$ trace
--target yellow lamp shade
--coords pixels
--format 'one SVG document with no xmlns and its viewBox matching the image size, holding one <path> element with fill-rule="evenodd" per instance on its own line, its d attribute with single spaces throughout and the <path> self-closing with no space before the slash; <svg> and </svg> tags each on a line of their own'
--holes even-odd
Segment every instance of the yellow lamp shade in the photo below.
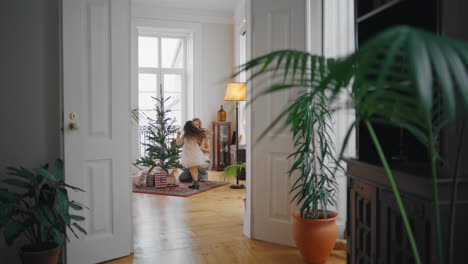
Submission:
<svg viewBox="0 0 468 264">
<path fill-rule="evenodd" d="M 246 84 L 244 83 L 234 82 L 232 83 L 228 83 L 226 94 L 224 98 L 225 101 L 245 101 L 246 99 Z"/>
</svg>

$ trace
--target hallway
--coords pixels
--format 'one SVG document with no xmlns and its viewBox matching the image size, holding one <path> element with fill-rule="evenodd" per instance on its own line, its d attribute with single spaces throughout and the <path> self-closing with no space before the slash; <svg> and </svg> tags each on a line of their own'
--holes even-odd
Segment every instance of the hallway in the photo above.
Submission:
<svg viewBox="0 0 468 264">
<path fill-rule="evenodd" d="M 190 263 L 291 263 L 304 263 L 297 249 L 248 239 L 242 234 L 244 190 L 233 190 L 227 185 L 196 195 L 186 198 L 168 196 L 144 194 L 133 194 L 135 254 L 131 256 L 107 262 L 109 264 L 119 264 L 136 263 L 140 264 L 155 263 L 183 264 Z M 345 257 L 343 252 L 334 252 L 329 262 L 330 264 L 345 263 Z M 222 180 L 221 173 L 210 171 L 210 180 Z"/>
</svg>

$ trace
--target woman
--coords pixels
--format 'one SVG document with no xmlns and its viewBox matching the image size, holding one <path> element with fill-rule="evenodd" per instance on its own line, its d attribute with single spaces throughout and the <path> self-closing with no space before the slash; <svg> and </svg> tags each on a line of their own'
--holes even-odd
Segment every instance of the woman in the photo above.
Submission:
<svg viewBox="0 0 468 264">
<path fill-rule="evenodd" d="M 193 121 L 187 121 L 184 126 L 183 130 L 184 134 L 181 138 L 181 133 L 182 132 L 178 131 L 176 141 L 178 145 L 184 144 L 181 157 L 181 163 L 184 167 L 189 168 L 193 181 L 192 185 L 188 187 L 194 189 L 199 189 L 198 176 L 198 166 L 199 166 L 206 162 L 206 158 L 202 151 L 200 147 L 206 137 L 206 132 L 200 129 L 195 126 Z"/>
<path fill-rule="evenodd" d="M 210 131 L 204 128 L 203 128 L 201 120 L 198 118 L 193 118 L 192 120 L 197 127 L 205 132 L 205 137 L 200 147 L 206 158 L 206 162 L 204 164 L 200 165 L 198 170 L 199 174 L 199 179 L 202 181 L 207 181 L 208 179 L 208 169 L 209 169 L 211 165 L 209 155 L 210 151 L 210 147 L 209 140 Z"/>
<path fill-rule="evenodd" d="M 200 147 L 202 151 L 205 155 L 207 159 L 208 162 L 210 162 L 209 159 L 210 147 L 209 143 L 209 139 L 208 134 L 209 136 L 209 131 L 206 129 L 202 127 L 202 123 L 200 119 L 198 118 L 193 118 L 192 120 L 195 126 L 199 129 L 203 131 L 204 131 L 205 135 L 205 138 L 204 138 Z"/>
</svg>

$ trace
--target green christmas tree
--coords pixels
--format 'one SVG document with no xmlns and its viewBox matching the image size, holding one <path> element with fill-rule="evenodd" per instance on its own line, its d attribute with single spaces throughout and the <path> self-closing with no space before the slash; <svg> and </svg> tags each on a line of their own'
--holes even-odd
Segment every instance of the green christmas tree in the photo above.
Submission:
<svg viewBox="0 0 468 264">
<path fill-rule="evenodd" d="M 151 172 L 155 167 L 159 167 L 169 174 L 169 168 L 183 168 L 179 162 L 180 159 L 181 147 L 176 144 L 175 139 L 176 132 L 180 129 L 176 124 L 175 126 L 176 119 L 167 116 L 172 111 L 165 108 L 165 104 L 171 97 L 163 98 L 162 90 L 159 98 L 152 97 L 155 101 L 156 119 L 152 119 L 151 117 L 145 117 L 148 121 L 148 133 L 146 137 L 148 143 L 144 143 L 146 156 L 138 159 L 137 158 L 136 165 L 141 165 L 149 168 L 148 172 Z"/>
</svg>

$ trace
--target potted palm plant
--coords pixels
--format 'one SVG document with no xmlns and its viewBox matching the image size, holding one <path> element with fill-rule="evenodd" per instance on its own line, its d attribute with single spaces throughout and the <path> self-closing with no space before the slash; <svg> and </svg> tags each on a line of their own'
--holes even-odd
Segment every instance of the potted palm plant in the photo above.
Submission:
<svg viewBox="0 0 468 264">
<path fill-rule="evenodd" d="M 308 77 L 312 76 L 319 79 L 324 79 L 328 73 L 329 61 L 319 57 L 307 55 L 301 57 L 299 61 L 297 57 L 306 53 L 288 50 L 271 53 L 253 60 L 244 65 L 243 70 L 253 70 L 253 76 L 274 72 L 275 75 L 283 74 L 283 81 L 268 88 L 262 95 L 284 89 L 296 87 L 295 82 L 302 83 L 295 101 L 266 129 L 261 138 L 285 116 L 285 126 L 289 127 L 293 136 L 294 152 L 289 157 L 295 160 L 289 171 L 289 176 L 298 175 L 291 189 L 293 195 L 292 202 L 299 206 L 299 210 L 293 213 L 293 237 L 303 257 L 310 263 L 325 263 L 334 247 L 338 234 L 338 229 L 335 221 L 339 215 L 329 209 L 335 205 L 336 183 L 335 174 L 337 170 L 343 170 L 335 157 L 334 144 L 331 136 L 332 110 L 330 106 L 330 99 L 325 91 L 319 92 L 306 84 L 306 72 L 298 75 L 297 66 L 296 62 L 305 62 L 302 66 L 306 66 Z M 290 72 L 288 67 L 294 61 L 296 68 Z M 307 58 L 307 62 L 301 60 Z"/>
<path fill-rule="evenodd" d="M 468 47 L 466 43 L 405 26 L 399 26 L 387 30 L 379 34 L 353 53 L 345 57 L 334 59 L 327 59 L 303 51 L 285 50 L 273 52 L 250 61 L 241 67 L 241 71 L 250 70 L 252 79 L 264 74 L 284 74 L 283 82 L 271 85 L 259 96 L 287 89 L 296 89 L 301 95 L 280 115 L 287 117 L 286 125 L 290 127 L 295 140 L 296 152 L 292 155 L 296 160 L 290 171 L 300 171 L 300 176 L 292 191 L 299 189 L 299 200 L 302 204 L 298 219 L 307 221 L 309 205 L 313 207 L 311 212 L 317 212 L 313 204 L 320 200 L 315 197 L 321 179 L 328 182 L 329 189 L 322 194 L 333 194 L 333 169 L 328 176 L 320 176 L 318 181 L 312 181 L 314 171 L 330 171 L 328 164 L 310 162 L 312 151 L 318 149 L 323 151 L 322 147 L 312 146 L 316 139 L 326 141 L 326 133 L 320 134 L 318 125 L 321 119 L 316 116 L 317 110 L 313 105 L 322 103 L 327 115 L 340 107 L 353 107 L 356 112 L 356 120 L 349 129 L 339 154 L 327 156 L 335 168 L 340 168 L 339 164 L 353 128 L 362 121 L 371 137 L 392 188 L 412 250 L 416 263 L 421 263 L 419 251 L 396 183 L 389 165 L 373 127 L 373 122 L 380 122 L 404 128 L 413 135 L 427 147 L 433 186 L 435 230 L 438 253 L 438 263 L 443 263 L 442 240 L 437 180 L 438 174 L 436 163 L 440 156 L 436 151 L 437 137 L 443 126 L 455 121 L 458 115 L 468 112 Z M 453 233 L 453 220 L 449 232 Z M 348 96 L 343 104 L 343 94 Z M 281 120 L 277 119 L 272 126 Z"/>
<path fill-rule="evenodd" d="M 18 168 L 8 167 L 8 171 L 12 178 L 4 179 L 3 183 L 7 185 L 9 189 L 0 189 L 0 229 L 3 229 L 3 235 L 7 244 L 12 245 L 19 237 L 23 237 L 29 242 L 21 247 L 20 255 L 23 263 L 44 263 L 51 264 L 58 263 L 60 248 L 67 238 L 67 228 L 77 238 L 76 230 L 86 234 L 86 230 L 76 222 L 85 220 L 82 216 L 71 214 L 70 209 L 79 211 L 83 209 L 83 205 L 75 201 L 70 201 L 68 195 L 68 189 L 75 191 L 84 191 L 78 188 L 68 185 L 64 181 L 62 173 L 63 165 L 61 160 L 56 160 L 52 171 L 48 171 L 48 165 L 30 171 L 22 167 Z"/>
</svg>

